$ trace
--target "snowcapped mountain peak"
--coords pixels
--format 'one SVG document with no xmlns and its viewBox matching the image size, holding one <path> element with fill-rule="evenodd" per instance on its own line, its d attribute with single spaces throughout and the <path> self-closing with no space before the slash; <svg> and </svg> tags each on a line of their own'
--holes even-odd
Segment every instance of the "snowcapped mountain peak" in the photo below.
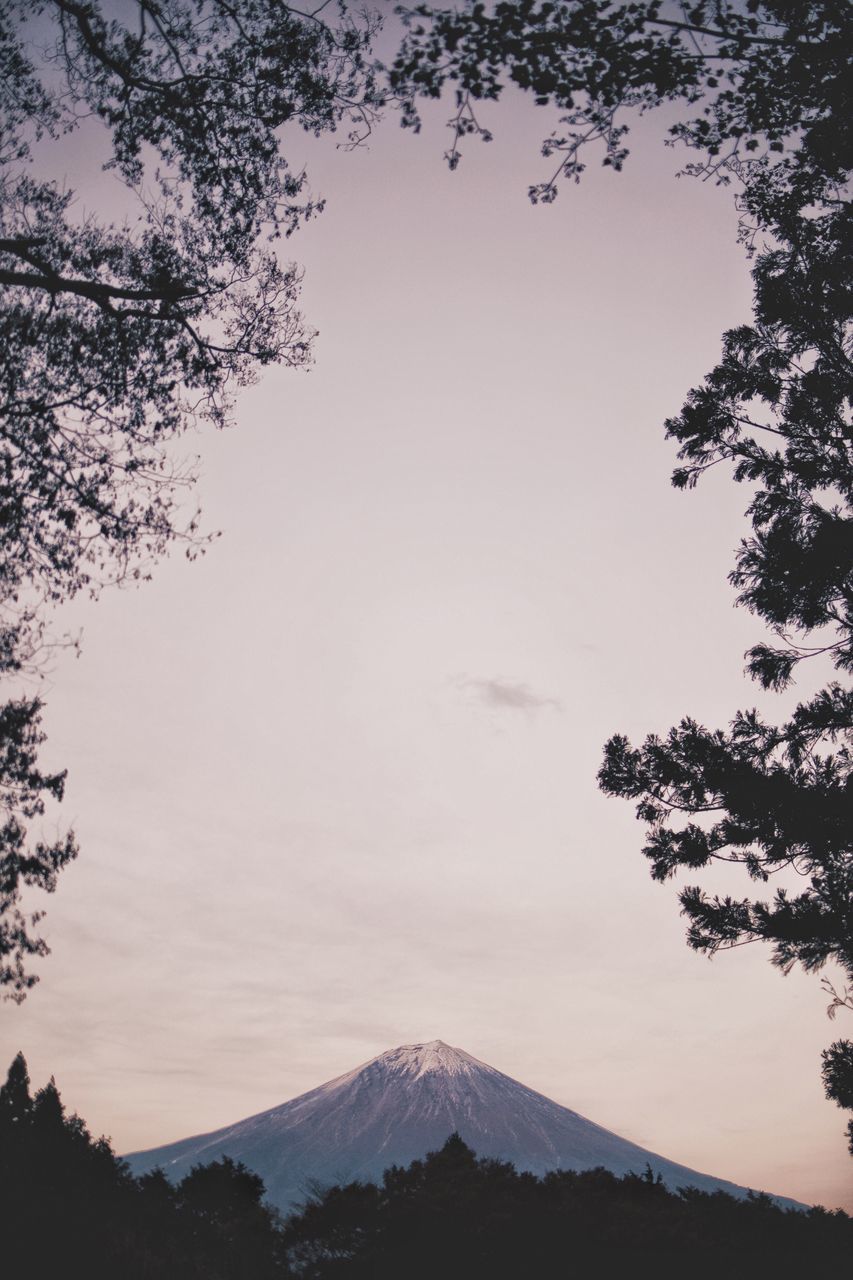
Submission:
<svg viewBox="0 0 853 1280">
<path fill-rule="evenodd" d="M 285 1211 L 300 1201 L 313 1183 L 329 1185 L 354 1179 L 379 1181 L 392 1164 L 405 1165 L 438 1149 L 454 1131 L 479 1155 L 513 1162 L 518 1169 L 541 1174 L 553 1169 L 578 1170 L 602 1166 L 618 1174 L 643 1171 L 647 1164 L 671 1187 L 692 1185 L 707 1191 L 722 1189 L 741 1196 L 745 1190 L 675 1163 L 639 1147 L 536 1092 L 467 1053 L 438 1039 L 396 1047 L 292 1100 L 218 1130 L 126 1157 L 136 1175 L 160 1166 L 176 1181 L 197 1165 L 229 1156 L 244 1163 L 264 1179 L 270 1200 Z"/>
<path fill-rule="evenodd" d="M 484 1065 L 463 1051 L 448 1045 L 439 1038 L 432 1041 L 401 1046 L 383 1053 L 370 1064 L 383 1068 L 392 1074 L 400 1074 L 416 1079 L 428 1074 L 459 1075 L 470 1075 L 478 1069 L 486 1069 Z"/>
</svg>

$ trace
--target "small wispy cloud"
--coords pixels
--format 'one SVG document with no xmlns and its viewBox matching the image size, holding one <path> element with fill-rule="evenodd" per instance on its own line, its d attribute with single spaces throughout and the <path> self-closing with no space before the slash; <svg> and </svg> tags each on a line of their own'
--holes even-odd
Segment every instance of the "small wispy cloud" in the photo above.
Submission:
<svg viewBox="0 0 853 1280">
<path fill-rule="evenodd" d="M 460 677 L 457 682 L 459 688 L 466 692 L 473 700 L 492 709 L 503 710 L 533 712 L 547 708 L 555 710 L 562 710 L 562 704 L 558 699 L 540 694 L 524 683 L 498 677 L 484 678 Z"/>
</svg>

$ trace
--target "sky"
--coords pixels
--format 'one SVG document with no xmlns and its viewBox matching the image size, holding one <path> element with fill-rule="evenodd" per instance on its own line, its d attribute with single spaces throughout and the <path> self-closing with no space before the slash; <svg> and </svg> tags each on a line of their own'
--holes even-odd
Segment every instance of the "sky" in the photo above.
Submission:
<svg viewBox="0 0 853 1280">
<path fill-rule="evenodd" d="M 295 1096 L 396 1045 L 440 1037 L 631 1140 L 704 1172 L 811 1202 L 853 1209 L 843 1114 L 822 1095 L 819 1052 L 845 1030 L 828 1021 L 818 977 L 775 972 L 760 947 L 709 960 L 687 949 L 674 885 L 651 882 L 631 806 L 599 793 L 594 778 L 609 734 L 663 732 L 685 714 L 722 727 L 738 707 L 758 705 L 776 718 L 787 704 L 745 679 L 742 653 L 763 631 L 734 601 L 727 579 L 749 494 L 718 470 L 689 495 L 669 487 L 674 452 L 661 427 L 717 358 L 721 331 L 750 316 L 750 283 L 729 191 L 675 175 L 685 155 L 663 147 L 658 117 L 641 122 L 623 175 L 593 165 L 549 207 L 531 207 L 526 186 L 546 173 L 537 148 L 551 121 L 518 98 L 493 109 L 494 143 L 469 143 L 458 172 L 448 173 L 440 107 L 417 138 L 389 120 L 354 154 L 294 132 L 284 146 L 329 205 L 285 247 L 304 268 L 303 311 L 319 331 L 312 371 L 273 370 L 237 398 L 234 429 L 185 441 L 202 462 L 197 496 L 218 538 L 202 561 L 166 560 L 148 585 L 67 606 L 56 625 L 84 632 L 81 657 L 60 653 L 47 682 L 45 767 L 70 768 L 61 823 L 74 823 L 83 851 L 46 904 L 43 979 L 23 1005 L 0 1010 L 0 1061 L 23 1049 L 35 1086 L 54 1074 L 66 1104 L 125 1152 L 226 1125 Z M 57 171 L 72 186 L 98 188 L 84 147 L 65 140 Z M 709 889 L 741 890 L 730 870 L 703 877 Z"/>
</svg>

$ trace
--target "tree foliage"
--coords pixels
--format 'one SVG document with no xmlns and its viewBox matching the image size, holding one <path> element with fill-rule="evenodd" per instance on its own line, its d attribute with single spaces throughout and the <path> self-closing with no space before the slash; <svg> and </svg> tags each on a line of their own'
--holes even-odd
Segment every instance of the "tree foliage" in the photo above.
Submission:
<svg viewBox="0 0 853 1280">
<path fill-rule="evenodd" d="M 849 176 L 851 165 L 849 54 L 853 43 L 853 16 L 847 3 L 747 0 L 731 3 L 537 3 L 520 0 L 491 6 L 470 2 L 455 10 L 422 4 L 406 13 L 408 34 L 391 71 L 392 83 L 408 103 L 404 124 L 419 127 L 417 102 L 455 86 L 454 140 L 447 157 L 455 168 L 465 135 L 490 136 L 474 111 L 513 84 L 564 114 L 542 149 L 560 160 L 550 179 L 529 189 L 532 200 L 553 201 L 561 178 L 579 179 L 591 144 L 603 145 L 603 164 L 622 167 L 630 116 L 668 104 L 679 114 L 668 136 L 699 153 L 685 171 L 734 185 L 754 283 L 754 320 L 723 334 L 721 358 L 665 428 L 679 448 L 673 484 L 690 489 L 711 467 L 728 466 L 735 481 L 748 485 L 750 534 L 741 541 L 730 578 L 739 602 L 770 627 L 770 636 L 747 651 L 747 671 L 765 690 L 785 690 L 803 662 L 823 659 L 836 669 L 824 689 L 798 704 L 782 724 L 771 724 L 756 710 L 738 711 L 728 729 L 708 730 L 688 716 L 665 735 L 651 734 L 639 748 L 617 734 L 607 744 L 598 782 L 607 793 L 633 799 L 648 830 L 644 852 L 658 881 L 722 861 L 738 866 L 758 885 L 780 876 L 774 896 L 712 896 L 690 884 L 679 894 L 690 946 L 710 954 L 759 940 L 770 944 L 774 963 L 787 973 L 796 962 L 811 972 L 834 960 L 853 980 L 853 692 L 845 680 L 853 668 L 853 464 Z M 851 1042 L 840 1041 L 823 1056 L 828 1096 L 848 1107 Z M 852 1005 L 831 988 L 834 1009 Z"/>
<path fill-rule="evenodd" d="M 584 1171 L 557 1171 L 540 1178 L 493 1159 L 479 1159 L 456 1134 L 442 1148 L 405 1168 L 387 1169 L 379 1186 L 356 1182 L 326 1189 L 286 1223 L 285 1240 L 294 1271 L 310 1280 L 338 1277 L 459 1277 L 576 1276 L 619 1277 L 629 1274 L 764 1277 L 801 1274 L 803 1269 L 829 1274 L 842 1263 L 850 1244 L 850 1219 L 840 1212 L 781 1210 L 768 1196 L 756 1195 L 740 1200 L 723 1193 L 708 1194 L 689 1188 L 673 1194 L 649 1169 L 619 1177 L 601 1168 Z"/>
<path fill-rule="evenodd" d="M 626 142 L 631 116 L 669 103 L 682 106 L 681 120 L 670 128 L 670 136 L 704 152 L 717 170 L 734 160 L 758 153 L 782 154 L 795 139 L 801 165 L 816 164 L 820 174 L 845 167 L 846 157 L 838 151 L 838 118 L 849 102 L 850 13 L 843 0 L 822 3 L 752 0 L 730 3 L 702 2 L 676 6 L 653 0 L 616 3 L 605 0 L 503 0 L 490 6 L 469 0 L 456 8 L 424 4 L 400 9 L 408 31 L 390 71 L 390 82 L 404 103 L 403 124 L 419 129 L 418 98 L 439 98 L 446 86 L 454 87 L 456 109 L 449 123 L 454 137 L 446 156 L 452 168 L 460 163 L 460 140 L 473 135 L 489 141 L 492 132 L 479 121 L 478 103 L 498 100 L 510 85 L 532 95 L 537 104 L 560 112 L 557 128 L 543 141 L 542 154 L 559 158 L 552 176 L 529 187 L 532 200 L 550 202 L 556 197 L 560 178 L 579 179 L 592 145 L 601 147 L 603 163 L 620 169 L 628 154 Z"/>
<path fill-rule="evenodd" d="M 242 1165 L 227 1159 L 195 1168 L 175 1187 L 159 1171 L 135 1180 L 104 1138 L 95 1140 L 80 1117 L 67 1114 L 53 1079 L 32 1097 L 25 1059 L 18 1053 L 0 1090 L 0 1203 L 3 1207 L 3 1261 L 10 1274 L 25 1274 L 40 1280 L 62 1274 L 108 1280 L 119 1275 L 135 1280 L 166 1276 L 203 1276 L 215 1280 L 256 1280 L 289 1275 L 275 1213 L 263 1204 L 263 1182 Z"/>
<path fill-rule="evenodd" d="M 750 535 L 741 541 L 730 578 L 739 602 L 769 626 L 772 639 L 754 644 L 746 653 L 747 673 L 765 689 L 779 692 L 791 686 L 801 663 L 824 659 L 839 673 L 818 692 L 797 705 L 782 724 L 769 724 L 756 709 L 738 711 L 728 730 L 708 730 L 687 717 L 663 738 L 651 734 L 637 750 L 620 734 L 608 741 L 598 781 L 607 793 L 637 800 L 637 815 L 649 826 L 645 852 L 657 880 L 721 860 L 740 865 L 759 884 L 782 872 L 783 881 L 769 901 L 762 897 L 709 895 L 698 885 L 688 885 L 679 893 L 691 947 L 710 953 L 757 941 L 770 942 L 774 963 L 787 973 L 797 961 L 810 972 L 833 960 L 853 980 L 853 690 L 845 680 L 853 668 L 853 433 L 850 416 L 853 381 L 850 357 L 851 279 L 849 253 L 850 209 L 838 196 L 838 174 L 833 167 L 819 186 L 813 162 L 801 186 L 797 155 L 779 173 L 767 164 L 741 170 L 745 225 L 766 238 L 753 266 L 754 321 L 724 334 L 722 358 L 665 428 L 680 447 L 673 484 L 690 488 L 712 466 L 730 464 L 735 481 L 750 484 Z M 824 1075 L 831 1098 L 836 1058 L 824 1058 Z"/>
<path fill-rule="evenodd" d="M 321 206 L 308 194 L 305 172 L 291 168 L 281 149 L 281 128 L 290 124 L 317 134 L 350 121 L 353 129 L 368 126 L 376 97 L 368 56 L 375 20 L 351 18 L 341 5 L 336 19 L 270 0 L 135 0 L 119 9 L 95 0 L 0 0 L 0 554 L 0 673 L 11 677 L 36 665 L 44 647 L 47 609 L 81 592 L 145 578 L 156 559 L 176 544 L 194 556 L 205 546 L 196 515 L 184 509 L 194 469 L 176 457 L 171 443 L 204 421 L 221 427 L 230 421 L 232 393 L 274 362 L 302 368 L 309 360 L 312 334 L 298 311 L 300 271 L 280 260 L 274 241 L 288 236 Z M 17 906 L 23 884 L 52 890 L 56 874 L 74 853 L 73 836 L 51 846 L 26 844 L 26 826 L 46 799 L 61 799 L 61 777 L 44 778 L 31 770 L 27 793 L 19 804 L 15 760 L 36 744 L 41 703 L 33 699 L 9 704 L 3 718 L 6 770 L 0 773 L 0 791 L 9 820 L 0 837 L 0 982 L 20 999 L 34 980 L 23 961 L 46 950 Z M 98 152 L 125 190 L 114 218 L 90 212 L 87 196 L 43 175 L 42 149 L 77 133 Z"/>
<path fill-rule="evenodd" d="M 76 856 L 77 848 L 73 834 L 69 833 L 50 843 L 39 841 L 28 845 L 26 822 L 44 814 L 46 799 L 62 800 L 66 773 L 44 775 L 37 766 L 37 753 L 45 735 L 40 730 L 41 703 L 39 699 L 10 700 L 0 708 L 0 774 L 4 783 L 0 793 L 4 812 L 0 838 L 0 986 L 8 985 L 16 995 L 25 992 L 35 979 L 25 969 L 25 957 L 45 955 L 47 948 L 44 940 L 32 934 L 32 926 L 38 923 L 38 912 L 27 918 L 18 906 L 23 886 L 53 892 L 59 871 Z"/>
<path fill-rule="evenodd" d="M 781 1210 L 768 1196 L 751 1194 L 744 1199 L 687 1188 L 671 1194 L 649 1168 L 620 1178 L 604 1170 L 560 1171 L 538 1178 L 499 1160 L 479 1159 L 455 1133 L 442 1148 L 407 1166 L 387 1169 L 379 1185 L 355 1183 L 320 1190 L 284 1222 L 264 1202 L 263 1181 L 229 1157 L 195 1168 L 175 1185 L 159 1170 L 135 1179 L 104 1137 L 95 1141 L 81 1118 L 67 1113 L 53 1079 L 33 1096 L 24 1056 L 18 1053 L 0 1090 L 0 1204 L 3 1208 L 3 1261 L 8 1271 L 41 1280 L 61 1274 L 103 1279 L 150 1280 L 163 1276 L 203 1276 L 207 1280 L 264 1280 L 268 1278 L 409 1277 L 623 1276 L 645 1261 L 655 1274 L 746 1277 L 830 1273 L 849 1257 L 853 1224 L 844 1212 Z"/>
</svg>

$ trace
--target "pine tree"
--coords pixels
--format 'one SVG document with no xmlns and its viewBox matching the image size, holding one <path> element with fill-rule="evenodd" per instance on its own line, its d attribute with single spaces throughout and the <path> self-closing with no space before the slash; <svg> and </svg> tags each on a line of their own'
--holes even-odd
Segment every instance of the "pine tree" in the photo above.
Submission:
<svg viewBox="0 0 853 1280">
<path fill-rule="evenodd" d="M 12 1126 L 19 1125 L 30 1118 L 33 1104 L 30 1092 L 30 1082 L 27 1065 L 23 1053 L 19 1051 L 13 1060 L 9 1068 L 6 1081 L 0 1088 L 0 1133 L 5 1137 Z"/>
</svg>

